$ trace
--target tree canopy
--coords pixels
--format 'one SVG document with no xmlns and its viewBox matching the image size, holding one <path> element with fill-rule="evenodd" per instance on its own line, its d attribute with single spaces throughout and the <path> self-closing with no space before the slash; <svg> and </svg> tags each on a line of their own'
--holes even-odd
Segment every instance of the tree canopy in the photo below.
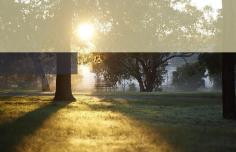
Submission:
<svg viewBox="0 0 236 152">
<path fill-rule="evenodd" d="M 197 62 L 196 63 L 186 64 L 182 66 L 177 68 L 177 69 L 173 74 L 173 85 L 174 85 L 176 89 L 187 91 L 194 91 L 200 88 L 204 88 L 205 87 L 205 83 L 203 79 L 205 76 L 206 69 Z"/>
<path fill-rule="evenodd" d="M 31 51 L 59 51 L 64 50 L 62 43 L 68 39 L 71 47 L 77 51 L 81 48 L 81 44 L 75 37 L 73 32 L 79 23 L 90 22 L 96 26 L 96 36 L 92 42 L 96 51 L 110 52 L 115 51 L 121 52 L 126 51 L 136 52 L 155 51 L 192 51 L 207 49 L 206 45 L 215 33 L 215 27 L 206 15 L 207 10 L 201 11 L 191 5 L 189 0 L 174 1 L 170 0 L 157 1 L 153 0 L 125 0 L 113 0 L 109 1 L 105 0 L 72 0 L 68 1 L 62 0 L 45 0 L 39 1 L 35 0 L 27 1 L 22 0 L 17 1 L 12 0 L 1 2 L 0 21 L 2 26 L 0 30 L 1 36 L 6 40 L 1 42 L 1 50 L 9 50 L 14 51 L 18 50 Z M 14 46 L 10 45 L 14 42 Z"/>
<path fill-rule="evenodd" d="M 138 82 L 139 86 L 141 92 L 152 92 L 155 88 L 159 88 L 163 82 L 164 76 L 166 72 L 166 67 L 168 64 L 169 60 L 175 57 L 188 57 L 192 55 L 191 53 L 178 54 L 162 53 L 96 53 L 93 58 L 99 58 L 99 60 L 94 60 L 93 64 L 93 68 L 95 72 L 99 75 L 103 76 L 105 80 L 114 84 L 125 79 L 134 79 Z"/>
</svg>

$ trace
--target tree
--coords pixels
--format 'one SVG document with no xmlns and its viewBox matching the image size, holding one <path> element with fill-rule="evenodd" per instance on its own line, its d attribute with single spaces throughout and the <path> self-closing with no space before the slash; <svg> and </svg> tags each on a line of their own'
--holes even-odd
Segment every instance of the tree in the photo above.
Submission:
<svg viewBox="0 0 236 152">
<path fill-rule="evenodd" d="M 200 87 L 204 87 L 205 84 L 203 79 L 205 76 L 205 68 L 201 66 L 197 61 L 196 63 L 188 64 L 186 64 L 182 66 L 177 68 L 177 69 L 173 74 L 173 85 L 178 89 L 186 91 L 194 91 L 200 88 Z"/>
<path fill-rule="evenodd" d="M 94 62 L 93 69 L 103 74 L 106 81 L 107 80 L 115 83 L 124 79 L 128 79 L 132 78 L 135 79 L 139 83 L 139 87 L 141 92 L 151 92 L 156 88 L 160 86 L 163 80 L 163 76 L 166 72 L 165 68 L 168 64 L 169 60 L 175 57 L 188 57 L 192 55 L 191 53 L 181 54 L 156 53 L 102 53 L 98 54 L 98 52 L 95 56 L 99 55 L 101 59 L 102 60 L 98 63 Z"/>
<path fill-rule="evenodd" d="M 0 30 L 2 41 L 0 47 L 6 51 L 49 51 L 47 50 L 59 52 L 60 51 L 69 53 L 71 51 L 70 44 L 71 46 L 72 29 L 73 7 L 72 0 L 45 0 L 39 1 L 35 0 L 29 1 L 18 1 L 10 0 L 1 2 L 0 20 L 2 27 Z M 58 86 L 55 95 L 55 100 L 70 100 L 74 99 L 71 92 L 71 88 L 62 88 L 63 87 L 71 87 L 71 84 L 62 84 L 65 83 L 70 83 L 71 76 L 71 72 L 61 73 L 59 72 L 57 82 Z M 57 69 L 71 69 L 71 60 L 70 55 L 63 55 L 65 56 L 64 60 L 59 54 L 56 62 L 58 63 Z M 42 78 L 45 89 L 48 89 L 48 86 L 45 80 L 46 80 L 43 73 Z M 38 68 L 40 67 L 40 63 L 36 63 L 34 60 L 34 65 Z M 60 64 L 61 63 L 67 63 L 70 65 Z M 62 95 L 63 89 L 66 92 Z M 33 58 L 37 61 L 37 56 Z"/>
<path fill-rule="evenodd" d="M 59 13 L 57 17 L 58 20 L 59 18 L 59 24 L 60 22 L 59 29 L 60 27 L 62 32 L 61 34 L 61 38 L 62 40 L 58 43 L 60 44 L 57 43 L 59 49 L 64 49 L 62 50 L 68 52 L 66 53 L 58 53 L 57 56 L 57 67 L 56 86 L 56 90 L 55 94 L 54 101 L 74 101 L 75 99 L 72 94 L 71 83 L 71 52 L 70 54 L 71 48 L 70 44 L 71 46 L 72 27 L 73 9 L 73 5 L 72 0 L 62 0 L 60 4 L 61 8 Z"/>
<path fill-rule="evenodd" d="M 41 79 L 41 83 L 42 91 L 50 91 L 49 84 L 46 73 L 47 74 L 54 74 L 55 72 L 55 68 L 54 70 L 55 64 L 55 53 L 1 53 L 0 56 L 1 66 L 0 64 L 1 74 L 17 75 L 20 80 L 20 77 L 25 77 L 25 75 L 31 75 Z M 27 84 L 27 82 L 24 83 Z"/>
<path fill-rule="evenodd" d="M 167 0 L 163 1 L 149 0 L 144 2 L 141 0 L 127 0 L 125 1 L 99 1 L 98 6 L 100 11 L 99 15 L 95 16 L 95 23 L 98 22 L 98 26 L 105 25 L 105 28 L 98 29 L 99 34 L 94 42 L 97 50 L 107 52 L 148 52 L 177 51 L 181 50 L 182 51 L 205 50 L 207 43 L 211 37 L 209 33 L 212 33 L 212 23 L 207 21 L 207 20 L 204 16 L 204 12 L 191 5 L 190 1 L 186 0 L 179 1 Z M 176 5 L 182 6 L 180 10 L 176 6 Z"/>
<path fill-rule="evenodd" d="M 222 64 L 223 62 L 222 71 L 222 86 L 223 106 L 223 117 L 227 119 L 236 119 L 236 115 L 235 98 L 235 76 L 234 72 L 235 68 L 235 54 L 233 53 L 226 53 L 222 55 Z"/>
<path fill-rule="evenodd" d="M 9 87 L 16 87 L 14 88 L 22 87 L 26 88 L 26 87 L 30 88 L 34 88 L 34 89 L 38 88 L 37 80 L 38 78 L 38 73 L 35 72 L 34 65 L 33 65 L 31 60 L 26 54 L 12 53 L 1 53 L 0 56 L 0 60 L 1 64 L 0 65 L 1 81 L 2 81 L 1 85 L 3 88 L 1 89 L 6 89 Z"/>
<path fill-rule="evenodd" d="M 54 63 L 56 59 L 56 54 L 54 53 L 26 53 L 26 57 L 28 57 L 32 60 L 34 67 L 34 72 L 35 74 L 40 76 L 41 80 L 41 85 L 43 93 L 44 92 L 50 91 L 50 86 L 49 81 L 46 74 L 50 74 L 55 73 L 54 66 L 55 68 L 55 64 Z"/>
<path fill-rule="evenodd" d="M 57 56 L 57 68 L 56 85 L 56 90 L 55 94 L 54 101 L 66 101 L 70 102 L 75 100 L 75 99 L 72 94 L 71 83 L 71 54 L 69 53 L 58 53 Z"/>
<path fill-rule="evenodd" d="M 219 53 L 201 53 L 198 58 L 200 65 L 204 67 L 204 68 L 208 70 L 208 74 L 211 80 L 213 80 L 214 83 L 213 84 L 215 89 L 221 89 L 222 87 L 222 79 L 221 75 L 222 71 L 222 55 Z"/>
<path fill-rule="evenodd" d="M 107 52 L 119 52 L 123 51 L 134 52 L 172 51 L 176 51 L 180 50 L 185 51 L 202 50 L 206 48 L 206 44 L 210 41 L 214 34 L 213 32 L 215 29 L 212 22 L 205 18 L 204 12 L 199 10 L 190 4 L 190 1 L 184 0 L 180 2 L 171 0 L 159 1 L 149 0 L 144 2 L 141 0 L 134 1 L 130 0 L 124 1 L 97 1 L 97 7 L 99 8 L 100 12 L 94 17 L 97 24 L 104 28 L 97 30 L 100 32 L 97 37 L 94 46 L 95 44 L 97 50 Z M 165 67 L 168 62 L 156 65 L 167 57 L 169 56 L 164 53 L 162 58 L 160 54 L 147 54 L 143 53 L 137 54 L 124 54 L 106 54 L 104 62 L 105 66 L 99 66 L 104 68 L 103 73 L 108 80 L 117 82 L 117 81 L 131 77 L 135 78 L 139 83 L 140 91 L 144 91 L 149 92 L 160 85 L 162 81 L 162 76 L 165 72 Z M 150 66 L 146 64 L 157 66 L 154 71 Z M 179 10 L 176 5 L 183 6 Z"/>
<path fill-rule="evenodd" d="M 23 14 L 23 21 L 20 27 L 24 27 L 21 32 L 25 30 L 23 42 L 22 44 L 30 44 L 22 47 L 23 48 L 32 49 L 30 45 L 34 45 L 33 49 L 61 51 L 70 51 L 72 32 L 72 24 L 75 25 L 76 17 L 77 15 L 80 20 L 92 20 L 99 29 L 98 35 L 94 44 L 97 50 L 106 51 L 139 51 L 143 52 L 148 51 L 173 51 L 183 50 L 188 51 L 197 50 L 204 47 L 208 39 L 208 34 L 211 30 L 206 29 L 208 23 L 204 17 L 204 13 L 193 6 L 191 6 L 190 1 L 186 0 L 179 1 L 168 0 L 162 1 L 150 0 L 143 2 L 143 0 L 108 1 L 98 0 L 96 2 L 89 0 L 80 1 L 78 0 L 44 0 L 39 2 L 38 0 L 32 0 L 32 1 L 21 3 L 24 8 L 20 10 Z M 149 77 L 143 82 L 139 79 L 141 87 L 143 91 L 151 91 L 155 85 L 152 85 L 150 79 L 154 80 L 153 75 L 146 72 L 145 76 Z M 63 83 L 70 83 L 69 74 L 64 74 L 69 77 L 66 79 L 57 79 L 58 81 L 67 80 Z M 78 12 L 73 12 L 73 6 L 79 7 Z M 177 9 L 176 4 L 183 6 L 182 9 Z M 139 61 L 139 67 L 143 63 Z M 58 61 L 62 58 L 58 57 Z M 155 62 L 152 58 L 151 62 Z M 71 86 L 69 85 L 61 85 L 64 86 Z M 69 64 L 67 68 L 70 69 Z M 154 82 L 157 84 L 161 82 Z M 140 69 L 144 71 L 146 69 Z"/>
<path fill-rule="evenodd" d="M 235 69 L 235 54 L 233 53 L 223 53 L 222 56 L 222 82 L 223 89 L 222 87 L 223 105 L 223 117 L 226 119 L 236 119 L 235 95 L 235 79 L 234 81 L 235 75 L 234 71 Z M 234 0 L 223 0 L 223 21 L 224 25 L 223 32 L 223 51 L 227 52 L 231 52 L 236 50 L 235 44 L 236 36 L 235 38 L 236 33 L 235 29 L 234 29 L 236 21 L 233 16 L 235 16 L 234 5 L 235 7 L 236 3 Z"/>
</svg>

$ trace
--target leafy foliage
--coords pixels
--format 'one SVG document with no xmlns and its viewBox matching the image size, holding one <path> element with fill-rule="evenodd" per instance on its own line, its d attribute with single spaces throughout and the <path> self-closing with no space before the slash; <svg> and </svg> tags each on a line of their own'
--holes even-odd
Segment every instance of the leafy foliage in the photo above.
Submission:
<svg viewBox="0 0 236 152">
<path fill-rule="evenodd" d="M 203 53 L 205 54 L 200 54 L 199 57 L 199 62 L 204 68 L 208 70 L 208 74 L 211 79 L 214 83 L 214 88 L 216 89 L 220 89 L 222 85 L 221 82 L 222 63 L 222 59 L 220 58 L 222 58 L 221 54 L 217 54 Z"/>
<path fill-rule="evenodd" d="M 192 90 L 196 90 L 201 87 L 204 87 L 204 82 L 203 77 L 205 77 L 205 73 L 206 71 L 204 67 L 202 66 L 197 62 L 196 63 L 188 64 L 185 65 L 176 69 L 178 70 L 174 72 L 173 75 L 173 85 L 178 89 L 192 91 Z"/>
<path fill-rule="evenodd" d="M 116 83 L 124 79 L 135 79 L 139 83 L 140 91 L 143 92 L 152 92 L 155 88 L 159 88 L 163 81 L 163 77 L 166 72 L 166 68 L 169 60 L 175 57 L 188 57 L 192 54 L 180 54 L 158 53 L 96 53 L 95 56 L 100 59 L 99 63 L 95 62 L 93 64 L 93 68 L 96 74 L 104 76 L 105 81 Z"/>
<path fill-rule="evenodd" d="M 141 0 L 113 0 L 109 1 L 105 0 L 97 0 L 96 2 L 91 0 L 42 0 L 18 1 L 10 0 L 1 2 L 0 21 L 1 25 L 0 32 L 3 37 L 0 45 L 1 49 L 12 50 L 23 50 L 32 51 L 36 50 L 49 51 L 64 51 L 73 47 L 77 49 L 82 47 L 78 40 L 74 37 L 73 32 L 78 24 L 82 22 L 91 22 L 95 25 L 97 33 L 93 41 L 96 51 L 142 51 L 174 51 L 183 50 L 188 51 L 204 49 L 209 41 L 215 33 L 215 27 L 212 21 L 204 17 L 205 12 L 210 11 L 209 9 L 204 11 L 199 10 L 195 7 L 191 5 L 189 0 L 176 1 L 170 0 L 157 1 L 155 0 L 148 0 L 144 2 Z M 175 6 L 182 6 L 182 9 L 179 9 Z M 11 45 L 14 42 L 14 46 Z"/>
</svg>

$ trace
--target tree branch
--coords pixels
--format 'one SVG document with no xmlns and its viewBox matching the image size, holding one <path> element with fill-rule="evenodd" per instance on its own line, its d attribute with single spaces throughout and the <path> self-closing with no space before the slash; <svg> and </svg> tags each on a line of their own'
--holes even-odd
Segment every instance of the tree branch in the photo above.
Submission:
<svg viewBox="0 0 236 152">
<path fill-rule="evenodd" d="M 168 57 L 162 61 L 161 60 L 160 65 L 165 63 L 169 61 L 171 59 L 178 57 L 185 58 L 186 57 L 190 57 L 194 55 L 194 53 L 180 53 L 182 54 L 178 54 L 172 55 Z"/>
</svg>

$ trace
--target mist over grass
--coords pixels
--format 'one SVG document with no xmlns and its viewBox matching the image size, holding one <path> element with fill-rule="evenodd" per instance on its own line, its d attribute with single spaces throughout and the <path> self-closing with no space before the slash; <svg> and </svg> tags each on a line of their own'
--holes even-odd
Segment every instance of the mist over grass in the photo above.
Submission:
<svg viewBox="0 0 236 152">
<path fill-rule="evenodd" d="M 236 131 L 235 132 L 236 122 L 222 119 L 221 106 L 221 97 L 217 94 L 191 94 L 187 93 L 175 94 L 156 94 L 152 93 L 140 94 L 135 93 L 125 94 L 99 94 L 94 95 L 85 94 L 76 96 L 77 101 L 69 104 L 51 102 L 52 96 L 0 97 L 0 131 L 1 135 L 0 144 L 0 151 L 16 151 L 20 152 L 41 151 L 56 151 L 60 152 L 69 151 L 128 151 L 132 152 L 141 151 L 166 152 L 170 151 L 173 152 L 206 151 L 235 151 L 236 147 L 235 139 Z"/>
</svg>

